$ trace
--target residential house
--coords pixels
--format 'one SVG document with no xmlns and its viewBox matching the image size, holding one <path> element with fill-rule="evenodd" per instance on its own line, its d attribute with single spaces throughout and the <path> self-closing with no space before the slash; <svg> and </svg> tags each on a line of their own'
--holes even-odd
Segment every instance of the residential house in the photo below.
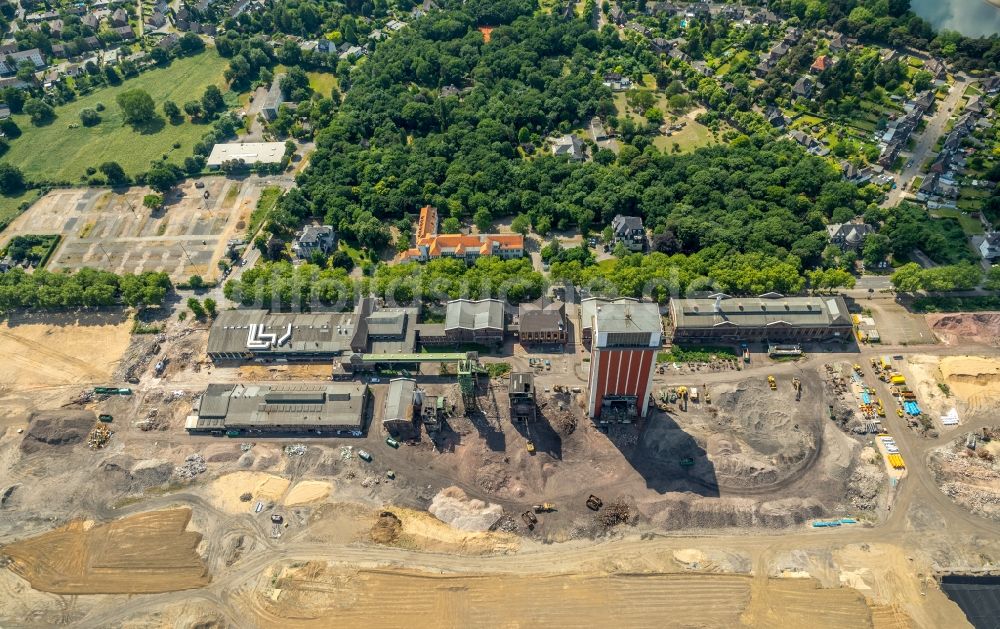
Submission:
<svg viewBox="0 0 1000 629">
<path fill-rule="evenodd" d="M 1000 232 L 992 232 L 985 236 L 979 246 L 979 251 L 982 257 L 987 260 L 992 260 L 1000 258 Z"/>
<path fill-rule="evenodd" d="M 977 95 L 970 98 L 965 107 L 965 111 L 977 114 L 981 114 L 985 111 L 986 107 L 981 97 Z"/>
<path fill-rule="evenodd" d="M 765 112 L 765 116 L 770 124 L 775 127 L 780 129 L 785 127 L 787 125 L 787 121 L 781 109 L 773 105 L 769 105 Z"/>
<path fill-rule="evenodd" d="M 657 53 L 664 53 L 669 51 L 672 46 L 670 42 L 667 39 L 660 37 L 652 39 L 650 46 L 652 50 Z"/>
<path fill-rule="evenodd" d="M 637 33 L 645 37 L 648 37 L 652 34 L 649 28 L 642 24 L 634 21 L 630 21 L 625 24 L 624 28 L 629 31 Z"/>
<path fill-rule="evenodd" d="M 118 35 L 122 40 L 129 41 L 135 39 L 135 34 L 131 27 L 127 25 L 124 26 L 116 27 L 111 30 Z"/>
<path fill-rule="evenodd" d="M 390 19 L 386 24 L 386 28 L 394 32 L 399 31 L 407 25 L 405 23 L 395 19 Z"/>
<path fill-rule="evenodd" d="M 615 91 L 622 91 L 630 89 L 633 84 L 630 78 L 623 76 L 616 72 L 609 72 L 604 74 L 603 81 L 602 80 L 603 85 Z"/>
<path fill-rule="evenodd" d="M 829 237 L 830 243 L 839 247 L 843 250 L 857 250 L 861 248 L 867 235 L 875 232 L 874 228 L 870 225 L 859 222 L 852 222 L 841 224 L 831 224 L 826 226 Z"/>
<path fill-rule="evenodd" d="M 646 234 L 641 217 L 616 215 L 612 221 L 611 225 L 615 244 L 621 243 L 631 251 L 643 251 L 646 247 Z"/>
<path fill-rule="evenodd" d="M 52 56 L 58 58 L 64 58 L 68 57 L 68 51 L 66 45 L 62 44 L 52 44 L 51 48 L 52 52 Z"/>
<path fill-rule="evenodd" d="M 979 86 L 982 92 L 988 96 L 993 96 L 1000 93 L 1000 76 L 992 75 L 982 80 Z"/>
<path fill-rule="evenodd" d="M 565 344 L 568 339 L 565 310 L 565 304 L 560 301 L 550 301 L 543 298 L 535 302 L 520 304 L 518 308 L 517 327 L 519 340 L 522 345 L 537 344 Z"/>
<path fill-rule="evenodd" d="M 945 64 L 942 60 L 935 57 L 932 57 L 924 61 L 924 69 L 932 75 L 935 80 L 938 80 L 944 77 L 947 69 Z"/>
<path fill-rule="evenodd" d="M 815 85 L 814 81 L 810 78 L 806 76 L 801 76 L 793 86 L 792 90 L 793 96 L 809 99 L 812 97 L 814 91 Z"/>
<path fill-rule="evenodd" d="M 48 22 L 50 37 L 53 39 L 62 39 L 63 32 L 64 28 L 64 23 L 62 19 L 56 19 Z"/>
<path fill-rule="evenodd" d="M 89 36 L 84 38 L 84 44 L 88 50 L 96 50 L 101 48 L 101 43 L 99 39 L 95 36 Z"/>
<path fill-rule="evenodd" d="M 685 62 L 690 62 L 691 58 L 684 52 L 678 47 L 674 47 L 668 52 L 668 56 L 672 59 L 679 60 Z"/>
<path fill-rule="evenodd" d="M 0 75 L 10 75 L 15 74 L 22 62 L 27 61 L 31 62 L 38 71 L 46 67 L 46 63 L 40 50 L 36 48 L 12 53 L 4 56 L 0 61 Z"/>
<path fill-rule="evenodd" d="M 337 242 L 336 233 L 331 225 L 314 226 L 310 225 L 303 228 L 298 234 L 292 246 L 292 251 L 298 259 L 309 259 L 316 251 L 326 256 L 333 250 Z"/>
<path fill-rule="evenodd" d="M 169 52 L 177 44 L 179 40 L 179 36 L 175 33 L 169 33 L 158 41 L 156 45 L 157 47 Z"/>
<path fill-rule="evenodd" d="M 563 156 L 567 157 L 572 161 L 580 161 L 584 160 L 586 156 L 585 147 L 582 140 L 574 134 L 568 134 L 552 140 L 552 151 L 553 155 L 559 157 Z"/>
<path fill-rule="evenodd" d="M 677 6 L 670 2 L 660 1 L 653 2 L 646 2 L 645 11 L 647 15 L 655 17 L 670 17 L 678 14 L 680 10 Z"/>
<path fill-rule="evenodd" d="M 710 15 L 711 6 L 706 2 L 696 2 L 688 5 L 685 9 L 685 17 L 692 18 L 704 18 Z"/>
<path fill-rule="evenodd" d="M 834 62 L 833 58 L 827 55 L 819 55 L 810 67 L 810 72 L 814 74 L 819 74 L 833 66 Z"/>
<path fill-rule="evenodd" d="M 280 106 L 284 103 L 285 97 L 279 84 L 286 74 L 282 73 L 273 77 L 270 88 L 264 98 L 264 102 L 261 108 L 261 112 L 267 120 L 272 121 L 277 117 Z"/>
<path fill-rule="evenodd" d="M 614 3 L 609 12 L 609 17 L 612 22 L 620 26 L 626 24 L 628 17 L 625 11 L 621 7 Z"/>
<path fill-rule="evenodd" d="M 153 12 L 147 20 L 147 24 L 155 28 L 160 28 L 166 25 L 166 19 L 164 14 L 157 12 Z"/>
<path fill-rule="evenodd" d="M 122 8 L 117 8 L 111 15 L 110 20 L 112 27 L 128 26 L 129 21 L 127 12 Z"/>
</svg>

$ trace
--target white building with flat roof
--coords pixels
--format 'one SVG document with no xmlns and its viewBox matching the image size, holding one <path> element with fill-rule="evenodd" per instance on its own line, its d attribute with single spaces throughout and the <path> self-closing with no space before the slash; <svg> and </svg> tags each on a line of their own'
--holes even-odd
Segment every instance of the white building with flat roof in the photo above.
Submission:
<svg viewBox="0 0 1000 629">
<path fill-rule="evenodd" d="M 215 144 L 207 161 L 207 165 L 212 168 L 218 168 L 225 162 L 236 160 L 240 160 L 251 166 L 257 162 L 265 164 L 280 163 L 284 156 L 285 148 L 285 142 L 264 142 L 260 143 L 242 142 L 225 143 Z"/>
</svg>

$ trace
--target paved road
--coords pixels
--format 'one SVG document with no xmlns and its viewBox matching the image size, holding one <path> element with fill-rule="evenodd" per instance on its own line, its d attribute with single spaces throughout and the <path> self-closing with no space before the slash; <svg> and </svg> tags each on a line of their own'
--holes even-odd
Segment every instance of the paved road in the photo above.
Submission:
<svg viewBox="0 0 1000 629">
<path fill-rule="evenodd" d="M 919 138 L 912 154 L 912 165 L 904 169 L 901 175 L 897 176 L 897 187 L 890 191 L 886 199 L 883 203 L 883 207 L 894 207 L 901 199 L 906 186 L 916 176 L 920 174 L 923 164 L 933 153 L 933 149 L 939 137 L 943 134 L 948 121 L 970 82 L 969 78 L 963 75 L 959 75 L 947 96 L 943 101 L 938 102 L 936 111 L 931 118 L 927 120 L 926 128 Z"/>
</svg>

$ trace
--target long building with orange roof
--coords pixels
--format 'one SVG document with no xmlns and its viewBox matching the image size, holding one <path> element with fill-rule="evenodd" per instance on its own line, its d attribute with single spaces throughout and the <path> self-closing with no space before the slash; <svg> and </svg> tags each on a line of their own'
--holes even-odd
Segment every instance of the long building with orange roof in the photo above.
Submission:
<svg viewBox="0 0 1000 629">
<path fill-rule="evenodd" d="M 421 209 L 415 236 L 415 247 L 407 250 L 401 254 L 401 261 L 426 261 L 437 258 L 448 257 L 460 258 L 470 262 L 482 256 L 497 256 L 507 259 L 524 257 L 524 237 L 518 234 L 438 234 L 438 214 L 436 208 L 428 205 Z"/>
</svg>

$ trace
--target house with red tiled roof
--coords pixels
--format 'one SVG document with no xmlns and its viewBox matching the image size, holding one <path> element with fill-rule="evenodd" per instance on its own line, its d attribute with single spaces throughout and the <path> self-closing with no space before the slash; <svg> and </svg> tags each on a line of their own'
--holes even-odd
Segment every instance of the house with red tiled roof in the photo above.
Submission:
<svg viewBox="0 0 1000 629">
<path fill-rule="evenodd" d="M 438 214 L 436 208 L 428 205 L 421 209 L 415 236 L 415 246 L 402 253 L 400 257 L 401 261 L 424 261 L 444 257 L 462 258 L 469 262 L 483 256 L 497 256 L 507 259 L 524 257 L 524 238 L 520 234 L 438 234 Z"/>
<path fill-rule="evenodd" d="M 810 67 L 810 72 L 818 74 L 826 70 L 834 65 L 834 60 L 828 55 L 819 55 Z"/>
</svg>

